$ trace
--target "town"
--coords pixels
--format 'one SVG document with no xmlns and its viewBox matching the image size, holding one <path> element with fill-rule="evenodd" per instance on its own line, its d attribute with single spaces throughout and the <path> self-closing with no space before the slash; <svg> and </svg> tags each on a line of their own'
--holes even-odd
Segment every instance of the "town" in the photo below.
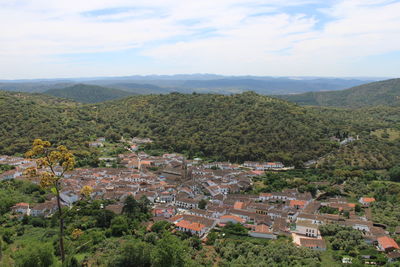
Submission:
<svg viewBox="0 0 400 267">
<path fill-rule="evenodd" d="M 64 206 L 71 207 L 81 198 L 81 188 L 91 187 L 91 199 L 113 200 L 113 204 L 103 207 L 117 214 L 121 214 L 124 200 L 130 195 L 137 200 L 145 198 L 151 203 L 153 217 L 150 223 L 165 220 L 175 225 L 176 230 L 186 232 L 205 240 L 212 229 L 223 227 L 228 224 L 241 224 L 248 230 L 248 235 L 255 238 L 276 239 L 280 236 L 288 236 L 296 245 L 314 250 L 323 251 L 327 249 L 326 243 L 320 232 L 321 225 L 334 224 L 350 227 L 361 232 L 366 243 L 375 246 L 377 250 L 385 253 L 389 260 L 396 260 L 400 258 L 400 248 L 385 225 L 374 223 L 371 219 L 369 207 L 376 199 L 367 196 L 360 198 L 356 204 L 340 196 L 325 198 L 314 197 L 308 192 L 300 192 L 296 189 L 286 189 L 281 192 L 271 192 L 255 195 L 247 193 L 252 186 L 254 178 L 267 172 L 283 172 L 291 168 L 279 162 L 245 162 L 239 165 L 226 162 L 204 162 L 199 158 L 189 160 L 179 154 L 164 154 L 160 156 L 151 156 L 144 152 L 136 150 L 143 144 L 152 140 L 135 138 L 127 153 L 118 154 L 118 158 L 104 158 L 105 161 L 118 161 L 123 168 L 79 168 L 64 174 L 61 196 Z M 0 180 L 17 179 L 29 179 L 24 171 L 36 165 L 35 160 L 11 156 L 0 156 L 0 164 L 14 166 L 14 169 L 7 171 L 0 175 Z M 49 199 L 44 202 L 31 206 L 27 203 L 18 203 L 11 208 L 16 216 L 34 216 L 51 217 L 57 210 L 56 199 Z M 91 146 L 102 147 L 103 138 L 91 143 Z M 327 209 L 339 211 L 333 214 L 325 212 Z M 349 259 L 344 258 L 342 263 L 348 263 Z M 400 232 L 400 226 L 395 231 Z M 361 215 L 360 210 L 364 211 Z"/>
</svg>

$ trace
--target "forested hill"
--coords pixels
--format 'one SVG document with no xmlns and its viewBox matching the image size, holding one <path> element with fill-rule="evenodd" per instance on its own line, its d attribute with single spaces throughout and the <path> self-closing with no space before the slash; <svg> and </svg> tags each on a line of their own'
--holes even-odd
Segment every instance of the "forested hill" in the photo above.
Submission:
<svg viewBox="0 0 400 267">
<path fill-rule="evenodd" d="M 282 160 L 286 162 L 300 160 L 305 160 L 330 150 L 326 141 L 329 135 L 323 122 L 317 119 L 306 109 L 288 102 L 248 92 L 231 96 L 208 94 L 184 94 L 174 93 L 166 95 L 131 97 L 98 105 L 99 116 L 104 124 L 111 125 L 122 134 L 134 136 L 150 136 L 156 140 L 155 146 L 180 152 L 185 152 L 191 156 L 204 156 L 222 160 L 240 161 L 249 160 Z"/>
<path fill-rule="evenodd" d="M 391 79 L 388 80 L 370 83 L 339 91 L 315 92 L 311 92 L 302 94 L 298 94 L 279 96 L 280 98 L 297 103 L 301 105 L 330 106 L 355 108 L 381 105 L 396 106 L 400 106 L 400 79 Z"/>
<path fill-rule="evenodd" d="M 51 89 L 44 92 L 44 94 L 75 100 L 75 101 L 85 103 L 95 103 L 100 102 L 122 98 L 128 96 L 133 95 L 133 93 L 117 89 L 107 88 L 99 86 L 82 84 L 79 84 L 60 89 Z"/>
<path fill-rule="evenodd" d="M 79 127 L 81 120 L 74 115 L 75 111 L 80 108 L 78 103 L 50 96 L 37 94 L 0 92 L 0 154 L 6 154 L 21 153 L 25 152 L 34 138 L 42 137 L 61 143 L 65 138 L 65 143 L 71 146 L 74 145 L 74 139 L 81 140 L 86 132 L 80 132 Z"/>
<path fill-rule="evenodd" d="M 0 107 L 2 111 L 0 119 L 0 154 L 22 152 L 28 148 L 32 140 L 39 137 L 58 143 L 62 142 L 76 149 L 84 147 L 84 143 L 97 136 L 145 136 L 155 139 L 154 147 L 172 151 L 183 152 L 191 156 L 203 156 L 220 160 L 242 161 L 247 160 L 281 160 L 287 163 L 307 160 L 325 153 L 331 149 L 331 144 L 327 141 L 330 135 L 327 125 L 307 109 L 284 101 L 251 93 L 246 93 L 230 96 L 206 94 L 179 94 L 136 96 L 92 105 L 62 104 L 39 102 L 25 93 L 22 98 L 10 93 L 0 93 Z"/>
</svg>

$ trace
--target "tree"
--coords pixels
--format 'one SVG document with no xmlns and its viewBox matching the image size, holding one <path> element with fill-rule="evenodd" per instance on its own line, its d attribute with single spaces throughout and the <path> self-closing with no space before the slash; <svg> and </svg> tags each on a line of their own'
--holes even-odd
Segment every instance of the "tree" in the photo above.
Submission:
<svg viewBox="0 0 400 267">
<path fill-rule="evenodd" d="M 3 241 L 7 243 L 8 244 L 10 244 L 14 242 L 14 237 L 15 233 L 11 228 L 7 228 L 2 231 L 2 237 Z"/>
<path fill-rule="evenodd" d="M 115 215 L 112 211 L 104 209 L 101 209 L 98 213 L 96 217 L 96 223 L 97 227 L 108 228 L 110 227 L 112 219 L 113 219 Z"/>
<path fill-rule="evenodd" d="M 30 244 L 29 246 L 16 252 L 15 259 L 16 266 L 21 267 L 48 267 L 53 265 L 54 261 L 53 248 L 48 244 L 43 245 L 41 244 Z"/>
<path fill-rule="evenodd" d="M 188 242 L 189 246 L 197 250 L 201 250 L 202 248 L 202 242 L 198 236 L 196 235 L 193 236 L 188 239 Z"/>
<path fill-rule="evenodd" d="M 350 214 L 349 211 L 344 211 L 343 214 L 344 217 L 348 219 L 350 218 Z"/>
<path fill-rule="evenodd" d="M 361 205 L 360 204 L 356 204 L 355 207 L 355 212 L 361 212 L 362 208 L 361 210 Z"/>
<path fill-rule="evenodd" d="M 64 240 L 64 220 L 60 196 L 61 182 L 64 177 L 64 173 L 73 169 L 75 165 L 75 159 L 72 153 L 64 146 L 53 147 L 50 142 L 39 139 L 35 139 L 33 143 L 32 149 L 25 153 L 28 158 L 36 158 L 37 167 L 28 169 L 27 173 L 31 178 L 40 178 L 40 185 L 42 188 L 49 189 L 56 196 L 59 216 L 59 242 L 61 259 L 63 263 L 65 259 Z"/>
<path fill-rule="evenodd" d="M 138 203 L 141 213 L 145 213 L 144 214 L 149 212 L 149 207 L 151 203 L 149 199 L 144 195 L 139 199 Z"/>
<path fill-rule="evenodd" d="M 111 141 L 112 142 L 116 143 L 117 142 L 121 139 L 121 135 L 117 133 L 110 129 L 106 131 L 105 135 L 106 139 Z"/>
<path fill-rule="evenodd" d="M 160 221 L 155 222 L 151 227 L 151 231 L 154 232 L 158 233 L 162 233 L 166 230 L 171 227 L 171 224 L 167 221 L 160 220 Z"/>
<path fill-rule="evenodd" d="M 132 240 L 127 242 L 123 247 L 118 257 L 109 264 L 109 266 L 124 267 L 151 267 L 151 257 L 150 257 L 153 246 L 145 242 L 136 240 Z"/>
<path fill-rule="evenodd" d="M 396 166 L 392 168 L 391 168 L 389 172 L 389 175 L 391 180 L 396 182 L 400 182 L 400 166 Z"/>
<path fill-rule="evenodd" d="M 222 229 L 224 233 L 238 235 L 247 235 L 248 231 L 244 226 L 238 223 L 236 223 L 228 222 Z"/>
<path fill-rule="evenodd" d="M 205 209 L 207 205 L 207 201 L 203 199 L 199 201 L 198 205 L 199 209 Z"/>
<path fill-rule="evenodd" d="M 133 196 L 130 195 L 125 199 L 124 204 L 122 211 L 122 213 L 126 214 L 130 217 L 134 217 L 140 212 L 140 208 L 139 203 L 135 200 Z"/>
<path fill-rule="evenodd" d="M 111 231 L 113 236 L 121 236 L 126 232 L 127 232 L 129 227 L 128 224 L 126 217 L 122 216 L 118 216 L 111 220 Z"/>
<path fill-rule="evenodd" d="M 88 185 L 84 186 L 83 187 L 80 192 L 82 199 L 86 199 L 90 198 L 91 193 L 93 192 L 93 188 L 90 186 L 86 186 Z"/>
<path fill-rule="evenodd" d="M 166 232 L 163 237 L 157 243 L 155 250 L 152 251 L 152 256 L 153 266 L 158 267 L 180 267 L 187 266 L 186 264 L 189 260 L 189 256 L 187 248 L 180 239 L 173 235 L 168 232 Z"/>
<path fill-rule="evenodd" d="M 214 244 L 218 237 L 218 233 L 217 233 L 213 231 L 212 231 L 207 235 L 207 239 L 206 244 L 209 245 L 214 245 Z"/>
</svg>

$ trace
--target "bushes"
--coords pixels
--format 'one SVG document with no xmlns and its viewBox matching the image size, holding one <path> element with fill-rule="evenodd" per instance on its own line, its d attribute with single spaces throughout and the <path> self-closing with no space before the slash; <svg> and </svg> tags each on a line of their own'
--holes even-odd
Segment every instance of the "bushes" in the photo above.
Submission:
<svg viewBox="0 0 400 267">
<path fill-rule="evenodd" d="M 133 240 L 125 243 L 122 248 L 118 256 L 107 265 L 114 267 L 151 267 L 151 252 L 153 248 L 150 244 L 139 240 Z"/>
<path fill-rule="evenodd" d="M 34 218 L 30 218 L 29 221 L 30 224 L 35 227 L 46 227 L 46 220 L 44 218 L 38 217 L 32 217 Z"/>
<path fill-rule="evenodd" d="M 16 266 L 21 267 L 45 267 L 52 266 L 55 261 L 55 258 L 53 254 L 53 249 L 51 245 L 47 244 L 41 244 L 37 243 L 35 244 L 30 244 L 26 247 L 20 250 L 15 253 L 15 260 Z"/>
<path fill-rule="evenodd" d="M 121 236 L 125 233 L 128 232 L 129 226 L 126 217 L 122 216 L 118 216 L 111 220 L 111 232 L 113 236 Z"/>
<path fill-rule="evenodd" d="M 115 256 L 108 262 L 108 266 L 125 267 L 169 267 L 178 267 L 189 266 L 192 262 L 190 258 L 191 254 L 191 251 L 187 245 L 177 237 L 167 232 L 163 236 L 163 237 L 156 242 L 156 246 L 143 241 L 135 239 L 131 239 L 125 242 L 123 246 L 117 251 Z"/>
<path fill-rule="evenodd" d="M 326 237 L 330 242 L 333 250 L 340 250 L 344 251 L 349 254 L 357 255 L 357 251 L 361 249 L 365 249 L 367 246 L 364 241 L 361 232 L 357 230 L 347 227 L 343 227 L 339 225 L 333 224 L 329 224 L 325 225 L 321 225 L 319 229 L 322 235 Z"/>
<path fill-rule="evenodd" d="M 171 224 L 169 222 L 161 220 L 162 221 L 158 221 L 154 223 L 151 227 L 151 231 L 158 233 L 162 233 L 166 230 L 171 227 Z"/>
<path fill-rule="evenodd" d="M 223 229 L 223 232 L 227 234 L 242 235 L 247 235 L 248 231 L 244 226 L 238 223 L 235 224 L 231 222 L 228 222 Z"/>
<path fill-rule="evenodd" d="M 249 241 L 217 240 L 215 246 L 218 253 L 222 260 L 219 266 L 229 267 L 227 266 L 320 266 L 319 253 L 309 249 L 297 247 L 291 243 L 280 241 L 276 241 L 270 242 L 254 240 Z"/>
<path fill-rule="evenodd" d="M 395 167 L 394 167 L 390 169 L 389 174 L 391 180 L 396 182 L 400 182 L 400 165 Z"/>
<path fill-rule="evenodd" d="M 3 231 L 1 233 L 3 241 L 4 241 L 8 244 L 9 244 L 13 243 L 14 239 L 15 232 L 10 228 L 5 228 L 7 229 L 3 229 Z"/>
</svg>

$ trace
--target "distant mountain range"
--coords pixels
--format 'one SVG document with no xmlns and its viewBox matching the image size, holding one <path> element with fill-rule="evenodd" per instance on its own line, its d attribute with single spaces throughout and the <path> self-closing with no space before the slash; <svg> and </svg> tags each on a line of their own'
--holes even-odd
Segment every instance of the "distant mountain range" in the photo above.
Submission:
<svg viewBox="0 0 400 267">
<path fill-rule="evenodd" d="M 94 103 L 107 101 L 125 97 L 133 95 L 134 93 L 129 92 L 117 89 L 109 88 L 99 86 L 82 84 L 78 84 L 64 88 L 58 89 L 51 89 L 44 92 L 45 94 L 57 97 L 65 98 L 77 101 L 83 103 Z"/>
<path fill-rule="evenodd" d="M 242 76 L 226 76 L 203 74 L 204 75 L 140 76 L 101 78 L 89 78 L 42 80 L 14 81 L 0 82 L 0 89 L 10 91 L 41 93 L 73 100 L 84 103 L 96 103 L 125 97 L 137 94 L 143 95 L 152 94 L 167 94 L 172 92 L 187 93 L 204 93 L 223 94 L 227 95 L 241 93 L 247 91 L 253 91 L 259 94 L 273 96 L 302 105 L 346 107 L 359 107 L 381 105 L 398 105 L 400 101 L 400 79 L 393 79 L 381 81 L 375 81 L 362 78 L 358 79 L 302 77 L 282 77 L 278 78 L 270 77 Z"/>
<path fill-rule="evenodd" d="M 0 89 L 9 91 L 30 92 L 37 92 L 42 93 L 51 89 L 59 89 L 78 84 L 87 84 L 122 90 L 132 93 L 139 94 L 164 94 L 172 92 L 191 93 L 195 92 L 202 93 L 210 93 L 229 94 L 240 93 L 246 91 L 254 91 L 260 94 L 267 95 L 275 95 L 301 93 L 312 91 L 319 91 L 338 90 L 345 89 L 377 80 L 379 78 L 356 78 L 352 79 L 344 78 L 293 77 L 277 77 L 241 76 L 225 76 L 209 74 L 194 74 L 192 75 L 162 75 L 140 76 L 87 78 L 65 79 L 31 80 L 0 81 Z"/>
<path fill-rule="evenodd" d="M 302 105 L 326 106 L 345 107 L 355 108 L 381 105 L 390 106 L 400 106 L 400 79 L 392 79 L 383 81 L 374 82 L 354 87 L 346 90 L 322 92 L 309 92 L 301 94 L 297 94 L 278 96 L 279 98 Z"/>
</svg>

